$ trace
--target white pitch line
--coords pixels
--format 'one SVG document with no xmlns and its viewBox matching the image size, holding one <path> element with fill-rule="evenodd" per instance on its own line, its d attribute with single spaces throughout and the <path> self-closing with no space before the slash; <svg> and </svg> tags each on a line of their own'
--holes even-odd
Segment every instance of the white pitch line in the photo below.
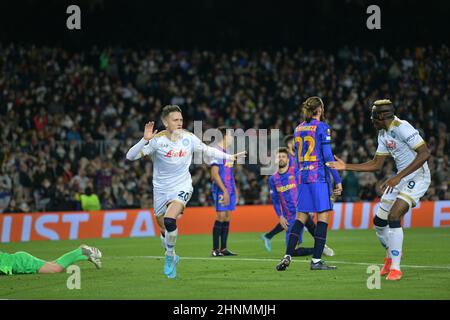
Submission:
<svg viewBox="0 0 450 320">
<path fill-rule="evenodd" d="M 240 261 L 273 262 L 279 262 L 281 259 L 256 258 L 241 258 L 219 257 L 188 257 L 180 256 L 180 259 L 185 260 L 198 260 L 221 261 Z M 164 259 L 164 256 L 119 256 L 115 257 L 108 257 L 106 258 L 115 259 Z M 410 268 L 436 269 L 450 270 L 450 266 L 445 265 L 443 266 L 434 266 L 412 265 L 407 265 L 401 264 L 401 267 Z M 359 265 L 367 266 L 372 265 L 382 265 L 379 263 L 365 263 L 359 262 L 341 261 L 337 261 L 327 260 L 325 262 L 338 264 Z M 297 262 L 310 263 L 310 260 L 292 260 L 292 262 Z"/>
</svg>

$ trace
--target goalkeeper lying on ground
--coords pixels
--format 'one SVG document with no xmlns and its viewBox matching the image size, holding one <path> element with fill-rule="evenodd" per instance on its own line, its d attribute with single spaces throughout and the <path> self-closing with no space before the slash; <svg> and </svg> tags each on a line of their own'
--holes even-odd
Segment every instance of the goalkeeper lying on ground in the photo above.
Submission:
<svg viewBox="0 0 450 320">
<path fill-rule="evenodd" d="M 11 254 L 0 251 L 0 275 L 4 274 L 8 275 L 19 274 L 33 274 L 40 273 L 42 274 L 57 273 L 63 272 L 67 267 L 79 261 L 87 260 L 93 263 L 98 269 L 101 268 L 101 259 L 102 255 L 99 249 L 85 245 L 81 245 L 80 247 L 63 255 L 54 261 L 48 262 L 38 258 L 26 252 L 21 251 Z"/>
</svg>

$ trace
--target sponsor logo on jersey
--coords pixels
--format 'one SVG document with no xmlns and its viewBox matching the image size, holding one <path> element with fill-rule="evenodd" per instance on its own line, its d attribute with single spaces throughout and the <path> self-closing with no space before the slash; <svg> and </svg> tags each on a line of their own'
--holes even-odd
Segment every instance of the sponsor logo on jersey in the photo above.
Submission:
<svg viewBox="0 0 450 320">
<path fill-rule="evenodd" d="M 394 150 L 396 148 L 396 144 L 395 141 L 391 141 L 387 140 L 386 143 L 387 148 L 391 150 Z"/>
<path fill-rule="evenodd" d="M 298 186 L 294 183 L 290 184 L 289 184 L 285 186 L 280 186 L 276 188 L 278 192 L 284 192 L 297 187 Z"/>
<path fill-rule="evenodd" d="M 188 151 L 180 149 L 179 151 L 171 150 L 170 150 L 163 156 L 166 157 L 185 157 Z"/>
</svg>

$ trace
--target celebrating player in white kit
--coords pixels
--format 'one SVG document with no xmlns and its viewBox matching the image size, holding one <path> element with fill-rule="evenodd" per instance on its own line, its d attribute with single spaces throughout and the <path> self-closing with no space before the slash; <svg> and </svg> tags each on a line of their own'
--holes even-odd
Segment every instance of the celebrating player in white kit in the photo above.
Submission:
<svg viewBox="0 0 450 320">
<path fill-rule="evenodd" d="M 240 157 L 245 157 L 246 151 L 233 155 L 227 154 L 217 149 L 206 146 L 198 137 L 182 128 L 183 120 L 181 109 L 175 105 L 168 105 L 163 108 L 161 118 L 166 130 L 159 133 L 153 130 L 154 122 L 150 122 L 145 125 L 144 137 L 127 152 L 126 159 L 131 160 L 136 160 L 146 155 L 150 155 L 153 161 L 154 212 L 161 230 L 165 235 L 165 244 L 166 248 L 164 274 L 169 278 L 176 278 L 176 266 L 180 260 L 174 249 L 178 232 L 176 222 L 177 217 L 182 214 L 193 192 L 192 180 L 189 169 L 194 152 L 204 152 L 209 158 L 224 159 L 233 161 Z"/>
<path fill-rule="evenodd" d="M 372 108 L 372 121 L 378 132 L 378 147 L 374 160 L 361 164 L 347 164 L 337 157 L 337 162 L 331 162 L 327 164 L 332 168 L 340 170 L 361 171 L 376 171 L 382 168 L 385 158 L 390 155 L 394 158 L 398 173 L 382 184 L 383 194 L 374 221 L 377 236 L 387 253 L 381 275 L 387 275 L 387 280 L 401 280 L 400 262 L 402 253 L 403 233 L 401 226 L 401 218 L 407 213 L 409 209 L 416 206 L 420 199 L 426 192 L 431 182 L 431 177 L 427 162 L 430 152 L 418 131 L 405 120 L 401 120 L 394 115 L 392 102 L 388 100 L 376 100 Z"/>
</svg>

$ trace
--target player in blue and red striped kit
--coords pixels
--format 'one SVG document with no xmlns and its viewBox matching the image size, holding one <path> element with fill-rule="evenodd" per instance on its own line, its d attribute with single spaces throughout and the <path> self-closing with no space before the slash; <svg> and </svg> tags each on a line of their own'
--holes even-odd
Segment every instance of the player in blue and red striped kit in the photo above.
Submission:
<svg viewBox="0 0 450 320">
<path fill-rule="evenodd" d="M 213 249 L 211 254 L 213 257 L 224 256 L 233 256 L 237 254 L 227 249 L 227 241 L 229 232 L 229 228 L 231 216 L 231 212 L 235 210 L 235 207 L 238 200 L 238 194 L 234 177 L 234 161 L 220 160 L 214 159 L 211 163 L 211 177 L 213 181 L 212 188 L 212 195 L 216 211 L 216 220 L 213 227 Z M 226 150 L 233 141 L 233 136 L 227 132 L 225 127 L 218 128 L 220 134 L 220 139 L 217 143 L 217 148 L 222 151 Z M 219 239 L 220 241 L 220 250 L 219 247 Z"/>
<path fill-rule="evenodd" d="M 298 169 L 298 162 L 296 161 L 295 148 L 294 136 L 292 135 L 287 135 L 284 139 L 284 143 L 286 146 L 288 150 L 289 154 L 289 160 L 290 166 L 292 166 L 296 169 Z"/>
<path fill-rule="evenodd" d="M 270 191 L 273 205 L 278 216 L 283 230 L 286 230 L 286 247 L 288 243 L 288 237 L 296 217 L 296 207 L 298 195 L 298 188 L 296 180 L 298 173 L 294 166 L 290 166 L 289 153 L 288 148 L 279 148 L 277 155 L 278 167 L 278 171 L 269 178 Z M 294 250 L 293 256 L 298 256 L 311 255 L 313 252 L 313 248 L 302 248 L 300 247 Z M 306 224 L 308 231 L 314 236 L 316 225 L 311 217 L 307 220 Z M 324 253 L 326 255 L 334 255 L 333 249 L 326 247 Z M 299 235 L 298 243 L 302 244 L 302 234 Z"/>
<path fill-rule="evenodd" d="M 331 131 L 328 125 L 320 120 L 324 113 L 324 105 L 320 97 L 310 97 L 303 104 L 303 110 L 305 121 L 297 126 L 294 133 L 295 147 L 299 170 L 297 180 L 299 188 L 296 210 L 296 218 L 291 230 L 285 255 L 276 268 L 279 272 L 286 270 L 289 265 L 300 235 L 309 216 L 307 212 L 316 212 L 318 221 L 315 231 L 315 240 L 313 256 L 310 266 L 311 270 L 325 270 L 336 269 L 336 267 L 327 265 L 321 258 L 326 242 L 327 228 L 329 215 L 333 208 L 334 196 L 339 196 L 342 191 L 341 179 L 337 171 L 326 166 L 326 162 L 333 161 L 334 157 L 331 148 Z M 332 190 L 333 183 L 330 178 L 332 177 L 336 188 Z"/>
<path fill-rule="evenodd" d="M 293 135 L 287 135 L 284 139 L 284 143 L 288 151 L 288 158 L 289 166 L 294 166 L 292 167 L 297 168 L 297 161 L 295 161 L 295 156 L 294 139 Z M 270 231 L 262 235 L 261 238 L 263 240 L 265 248 L 269 253 L 271 250 L 271 239 L 276 235 L 284 230 L 280 223 L 277 223 L 274 228 Z M 308 228 L 308 224 L 307 226 L 307 227 L 310 232 L 312 231 Z"/>
</svg>

